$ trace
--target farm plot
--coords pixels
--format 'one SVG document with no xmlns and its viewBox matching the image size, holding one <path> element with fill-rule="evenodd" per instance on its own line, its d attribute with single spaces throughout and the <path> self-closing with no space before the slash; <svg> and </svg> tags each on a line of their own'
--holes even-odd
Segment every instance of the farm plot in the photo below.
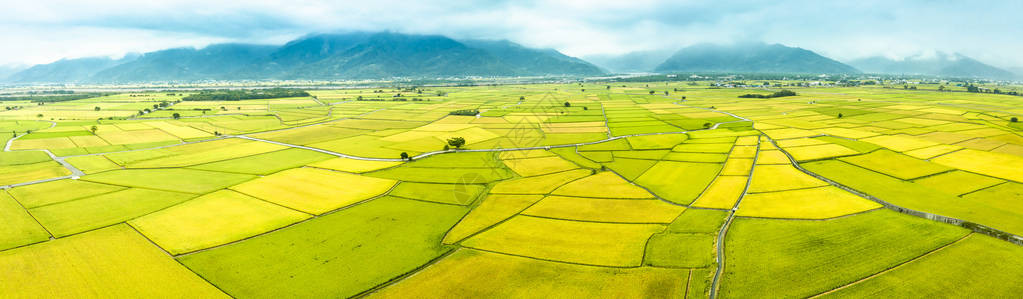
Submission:
<svg viewBox="0 0 1023 299">
<path fill-rule="evenodd" d="M 725 269 L 721 283 L 721 296 L 742 298 L 757 295 L 768 289 L 774 297 L 802 297 L 814 295 L 857 280 L 922 255 L 929 251 L 950 243 L 967 234 L 965 229 L 910 216 L 887 210 L 881 210 L 822 222 L 797 220 L 772 220 L 749 218 L 740 218 L 735 220 L 726 238 Z M 787 279 L 762 279 L 766 275 L 782 277 Z"/>
<path fill-rule="evenodd" d="M 47 161 L 38 163 L 4 166 L 0 170 L 0 185 L 6 185 L 53 178 L 70 175 L 70 171 L 54 161 Z"/>
<path fill-rule="evenodd" d="M 42 297 L 55 296 L 80 297 L 187 297 L 230 298 L 219 290 L 176 262 L 136 232 L 126 225 L 115 226 L 31 246 L 0 252 L 0 268 L 10 269 L 4 273 L 4 283 L 0 284 L 0 293 Z"/>
<path fill-rule="evenodd" d="M 48 240 L 51 235 L 31 217 L 15 200 L 5 193 L 0 192 L 0 219 L 4 219 L 5 224 L 0 227 L 0 250 L 4 250 L 15 247 Z"/>
<path fill-rule="evenodd" d="M 822 181 L 800 171 L 791 165 L 758 165 L 753 171 L 749 188 L 749 193 L 781 191 L 808 188 L 826 186 L 826 182 Z"/>
<path fill-rule="evenodd" d="M 298 168 L 280 172 L 231 187 L 235 191 L 307 213 L 314 214 L 321 214 L 359 202 L 385 193 L 397 183 L 393 180 L 383 179 L 325 170 L 312 168 Z"/>
<path fill-rule="evenodd" d="M 169 208 L 129 221 L 129 224 L 155 243 L 172 254 L 179 254 L 207 248 L 239 240 L 276 229 L 312 217 L 309 215 L 228 190 L 222 190 L 199 197 Z"/>
<path fill-rule="evenodd" d="M 114 192 L 28 209 L 31 214 L 56 237 L 69 235 L 118 223 L 178 204 L 195 196 L 193 194 L 133 188 Z"/>
<path fill-rule="evenodd" d="M 568 171 L 544 175 L 506 180 L 498 182 L 490 191 L 490 193 L 499 194 L 547 194 L 566 184 L 591 175 L 592 170 L 577 169 Z M 636 190 L 629 188 L 621 188 L 632 193 Z"/>
<path fill-rule="evenodd" d="M 384 197 L 254 238 L 209 250 L 179 257 L 181 262 L 233 296 L 240 297 L 292 296 L 335 297 L 351 297 L 414 269 L 452 249 L 441 244 L 444 233 L 466 213 L 466 207 L 421 202 L 390 197 Z M 279 250 L 284 246 L 292 250 Z"/>
<path fill-rule="evenodd" d="M 636 180 L 636 183 L 649 189 L 655 194 L 669 201 L 682 204 L 688 204 L 694 201 L 713 180 L 721 169 L 721 165 L 709 163 L 694 163 L 667 161 L 662 161 L 657 163 Z"/>
<path fill-rule="evenodd" d="M 665 225 L 649 224 L 626 224 L 585 222 L 549 219 L 526 216 L 516 216 L 494 227 L 461 242 L 462 246 L 484 250 L 558 261 L 593 265 L 616 266 L 639 266 L 643 258 L 646 240 L 653 234 L 664 230 Z"/>
<path fill-rule="evenodd" d="M 669 223 L 685 210 L 684 207 L 668 204 L 658 200 L 613 199 L 574 197 L 552 196 L 545 198 L 527 209 L 521 214 L 533 216 L 571 220 L 602 222 L 631 223 Z"/>
<path fill-rule="evenodd" d="M 288 169 L 299 167 L 308 164 L 328 160 L 335 157 L 334 156 L 304 149 L 292 148 L 287 149 L 216 162 L 188 167 L 194 169 L 213 171 L 242 173 L 247 174 L 266 175 Z"/>
<path fill-rule="evenodd" d="M 552 194 L 566 196 L 603 198 L 609 195 L 613 195 L 617 198 L 634 199 L 644 199 L 653 198 L 653 196 L 645 190 L 630 183 L 612 172 L 599 172 L 599 173 L 567 183 L 553 191 Z"/>
<path fill-rule="evenodd" d="M 633 268 L 615 268 L 579 265 L 545 261 L 468 249 L 461 249 L 418 273 L 370 295 L 371 298 L 415 297 L 429 296 L 444 297 L 510 297 L 526 297 L 545 296 L 561 298 L 604 297 L 631 298 L 646 297 L 669 298 L 685 296 L 688 270 L 647 267 Z"/>
<path fill-rule="evenodd" d="M 882 207 L 881 205 L 832 186 L 805 189 L 751 194 L 745 196 L 735 215 L 740 216 L 775 218 L 822 219 L 837 217 L 861 212 Z"/>
<path fill-rule="evenodd" d="M 877 276 L 830 294 L 828 297 L 861 297 L 884 296 L 918 297 L 939 296 L 959 296 L 1010 297 L 1023 290 L 1019 284 L 1013 283 L 1022 275 L 1023 263 L 1018 257 L 1023 253 L 1023 249 L 1012 244 L 982 235 L 972 234 L 964 239 L 942 249 Z"/>
<path fill-rule="evenodd" d="M 249 175 L 185 169 L 131 169 L 110 171 L 84 176 L 82 180 L 113 185 L 133 187 L 200 194 L 204 194 L 253 179 L 255 176 Z"/>
<path fill-rule="evenodd" d="M 921 160 L 887 150 L 880 150 L 868 154 L 842 158 L 840 160 L 865 168 L 889 175 L 904 180 L 909 180 L 952 170 L 951 168 Z"/>
</svg>

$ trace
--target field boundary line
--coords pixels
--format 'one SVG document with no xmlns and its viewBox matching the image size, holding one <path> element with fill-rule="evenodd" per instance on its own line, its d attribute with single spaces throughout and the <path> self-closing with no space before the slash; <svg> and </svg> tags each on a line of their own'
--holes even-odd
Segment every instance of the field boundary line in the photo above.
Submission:
<svg viewBox="0 0 1023 299">
<path fill-rule="evenodd" d="M 167 251 L 158 245 L 151 239 L 136 228 L 132 225 L 124 221 L 123 224 L 129 227 L 136 233 L 147 241 L 154 247 L 166 254 L 169 258 L 173 260 L 177 263 L 183 268 L 194 274 L 203 280 L 207 283 L 220 291 L 224 294 L 232 298 L 236 298 L 236 297 L 228 293 L 212 282 L 198 273 L 193 270 L 182 263 L 171 254 Z"/>
<path fill-rule="evenodd" d="M 487 249 L 483 249 L 475 247 L 466 246 L 458 245 L 464 248 L 485 252 L 490 253 L 529 259 L 545 262 L 565 264 L 578 266 L 595 267 L 614 269 L 637 269 L 645 267 L 641 264 L 643 263 L 642 258 L 640 260 L 640 265 L 634 266 L 616 266 L 606 265 L 588 264 L 584 263 L 563 261 L 523 255 L 512 253 L 503 252 Z"/>
<path fill-rule="evenodd" d="M 462 247 L 450 245 L 443 245 L 441 246 L 449 247 L 453 247 L 438 256 L 423 264 L 409 271 L 393 277 L 387 281 L 376 285 L 353 296 L 349 298 L 363 298 L 404 280 L 417 274 L 421 271 L 437 263 L 462 249 Z"/>
<path fill-rule="evenodd" d="M 54 234 L 48 230 L 29 210 L 29 209 L 24 206 L 18 199 L 11 194 L 9 190 L 5 189 L 0 189 L 2 191 L 6 193 L 8 197 L 19 205 L 25 213 L 31 217 L 37 224 L 41 228 L 49 235 L 49 240 L 55 239 Z M 41 241 L 42 243 L 46 241 Z"/>
<path fill-rule="evenodd" d="M 734 217 L 749 219 L 777 220 L 796 221 L 827 221 L 845 218 L 884 209 L 884 207 L 877 207 L 874 208 L 849 214 L 838 216 L 826 218 L 817 219 L 805 218 L 778 218 L 774 217 L 754 216 L 748 216 L 738 215 Z"/>
<path fill-rule="evenodd" d="M 520 214 L 520 216 L 552 220 L 567 221 L 587 223 L 598 224 L 604 224 L 627 225 L 659 225 L 668 226 L 670 222 L 665 223 L 663 222 L 629 222 L 607 221 L 585 220 L 573 219 L 559 218 L 555 217 L 525 214 Z"/>
<path fill-rule="evenodd" d="M 385 193 L 362 200 L 336 209 L 328 211 L 318 215 L 301 212 L 313 216 L 272 230 L 270 230 L 237 240 L 214 246 L 202 249 L 195 250 L 178 254 L 172 256 L 175 258 L 186 256 L 203 252 L 238 243 L 278 231 L 294 226 L 344 210 L 358 206 L 371 201 L 386 197 L 400 182 L 385 192 Z"/>
<path fill-rule="evenodd" d="M 461 243 L 466 240 L 472 238 L 504 223 L 517 216 L 527 216 L 520 214 L 535 205 L 552 194 L 548 192 L 543 194 L 506 194 L 498 193 L 493 195 L 525 195 L 529 196 L 531 195 L 542 196 L 540 199 L 509 216 L 493 224 L 492 224 L 464 237 L 456 242 L 450 243 L 453 245 L 462 246 Z M 473 207 L 453 226 L 446 232 L 444 238 L 456 226 L 470 214 L 477 207 Z M 551 192 L 563 186 L 590 176 L 589 175 L 574 179 L 554 188 Z M 480 200 L 480 204 L 486 200 L 486 196 L 493 194 L 488 192 L 482 200 Z"/>
<path fill-rule="evenodd" d="M 749 171 L 748 177 L 742 193 L 729 211 L 727 219 L 723 224 L 716 238 L 715 246 L 716 252 L 717 266 L 709 290 L 709 298 L 713 299 L 717 298 L 718 290 L 720 286 L 720 282 L 725 266 L 725 251 L 724 253 L 725 238 L 731 225 L 735 218 L 735 214 L 741 202 L 747 194 L 752 181 L 752 176 L 757 164 L 759 156 L 763 133 L 757 136 L 756 153 L 753 158 L 753 163 Z"/>
<path fill-rule="evenodd" d="M 1023 236 L 1010 233 L 978 223 L 971 222 L 956 218 L 901 207 L 880 199 L 864 192 L 862 192 L 810 171 L 802 167 L 790 153 L 777 145 L 776 141 L 762 132 L 761 130 L 757 130 L 764 136 L 782 153 L 786 156 L 794 167 L 802 172 L 824 181 L 834 186 L 864 198 L 881 204 L 886 208 L 902 213 L 928 219 L 935 221 L 942 222 L 966 228 L 972 231 L 994 237 L 1023 247 Z M 680 106 L 703 109 L 710 111 L 714 111 L 752 122 L 752 120 L 727 112 L 713 109 L 692 106 L 680 104 L 677 101 L 675 104 Z M 712 299 L 714 291 L 716 288 L 712 288 Z M 730 224 L 731 220 L 725 223 Z"/>
<path fill-rule="evenodd" d="M 1023 246 L 1023 237 L 995 228 L 982 224 L 942 215 L 911 209 L 896 205 L 864 192 L 858 190 L 835 181 L 804 168 L 786 151 L 779 147 L 779 151 L 788 157 L 794 167 L 804 173 L 826 182 L 834 186 L 861 197 L 878 203 L 887 208 L 905 214 L 958 226 L 968 229 L 974 232 L 979 233 L 1012 243 L 1016 245 Z M 775 140 L 768 137 L 768 140 L 777 147 Z"/>
<path fill-rule="evenodd" d="M 974 232 L 970 232 L 956 240 L 931 250 L 921 255 L 902 262 L 886 269 L 841 286 L 835 288 L 809 297 L 807 298 L 818 298 L 841 290 L 858 284 L 860 283 L 895 270 L 903 266 L 919 260 L 959 243 L 963 241 L 975 233 Z"/>
<path fill-rule="evenodd" d="M 957 195 L 957 197 L 961 197 L 966 196 L 970 194 L 988 189 L 996 187 L 1002 185 L 1007 184 L 1012 182 L 1007 180 L 1006 180 L 996 184 L 971 191 Z"/>
<path fill-rule="evenodd" d="M 686 283 L 684 293 L 684 297 L 682 298 L 689 298 L 689 290 L 692 282 L 693 270 L 694 269 L 689 269 L 689 271 Z"/>
</svg>

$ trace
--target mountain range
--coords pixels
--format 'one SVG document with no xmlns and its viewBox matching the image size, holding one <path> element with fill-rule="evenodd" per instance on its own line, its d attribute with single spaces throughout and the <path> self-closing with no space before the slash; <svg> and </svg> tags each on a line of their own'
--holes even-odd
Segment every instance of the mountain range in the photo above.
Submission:
<svg viewBox="0 0 1023 299">
<path fill-rule="evenodd" d="M 1002 79 L 1013 79 L 1019 77 L 1018 73 L 992 66 L 960 54 L 949 54 L 938 52 L 933 55 L 917 55 L 899 59 L 876 56 L 849 61 L 850 64 L 868 73 L 915 75 L 927 75 L 945 77 Z"/>
<path fill-rule="evenodd" d="M 201 49 L 181 48 L 162 50 L 116 60 L 108 58 L 86 58 L 61 60 L 53 63 L 35 66 L 9 76 L 6 81 L 17 83 L 56 82 L 133 82 L 166 81 L 299 79 L 372 79 L 404 77 L 435 78 L 439 77 L 568 75 L 575 76 L 603 75 L 605 71 L 585 61 L 565 55 L 553 49 L 532 49 L 509 41 L 457 40 L 438 35 L 416 35 L 385 32 L 372 33 L 356 32 L 355 33 L 310 35 L 279 46 L 244 44 L 214 44 Z"/>
<path fill-rule="evenodd" d="M 325 80 L 411 78 L 544 76 L 605 76 L 607 70 L 616 73 L 689 73 L 693 72 L 752 73 L 856 74 L 862 73 L 1001 79 L 1018 78 L 1016 73 L 988 65 L 960 54 L 942 54 L 910 57 L 898 60 L 881 57 L 863 58 L 843 63 L 802 48 L 755 42 L 727 44 L 696 44 L 677 51 L 659 50 L 629 53 L 622 55 L 590 55 L 585 60 L 565 55 L 553 49 L 538 49 L 526 47 L 507 40 L 457 40 L 439 35 L 418 35 L 387 32 L 351 32 L 347 33 L 309 35 L 281 45 L 216 44 L 201 48 L 175 48 L 140 54 L 130 54 L 118 59 L 95 57 L 61 60 L 24 69 L 0 68 L 0 80 L 11 83 L 122 83 L 164 81 L 243 80 Z"/>
<path fill-rule="evenodd" d="M 820 55 L 815 52 L 796 47 L 790 47 L 779 44 L 753 43 L 737 43 L 730 45 L 706 44 L 693 45 L 680 50 L 656 67 L 654 71 L 662 73 L 671 72 L 728 72 L 761 73 L 769 72 L 776 73 L 814 73 L 845 74 L 860 73 L 857 69 L 842 63 Z"/>
</svg>

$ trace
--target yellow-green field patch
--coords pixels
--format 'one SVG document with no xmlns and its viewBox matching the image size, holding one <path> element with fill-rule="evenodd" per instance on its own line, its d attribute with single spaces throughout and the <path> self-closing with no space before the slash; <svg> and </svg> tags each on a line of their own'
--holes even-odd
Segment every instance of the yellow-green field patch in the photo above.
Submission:
<svg viewBox="0 0 1023 299">
<path fill-rule="evenodd" d="M 664 230 L 665 226 L 652 224 L 629 224 L 597 223 L 548 219 L 525 216 L 517 216 L 499 225 L 462 242 L 463 246 L 498 252 L 552 260 L 593 265 L 616 266 L 638 266 L 642 263 L 645 241 L 653 234 Z"/>
<path fill-rule="evenodd" d="M 0 283 L 0 293 L 29 297 L 93 297 L 104 298 L 123 297 L 230 298 L 219 290 L 176 262 L 125 224 L 0 253 L 0 268 L 7 269 L 4 274 L 4 283 Z"/>
<path fill-rule="evenodd" d="M 542 199 L 543 195 L 517 195 L 491 194 L 484 199 L 482 203 L 471 211 L 456 224 L 445 236 L 443 242 L 449 244 L 460 241 L 465 238 L 513 216 Z"/>
<path fill-rule="evenodd" d="M 749 188 L 749 193 L 778 191 L 825 186 L 829 184 L 800 171 L 791 165 L 759 165 L 754 169 Z"/>
<path fill-rule="evenodd" d="M 402 162 L 379 161 L 365 160 L 360 160 L 340 157 L 338 158 L 309 164 L 309 166 L 321 168 L 356 173 L 361 173 L 368 172 L 400 165 Z"/>
<path fill-rule="evenodd" d="M 525 215 L 572 220 L 626 223 L 669 223 L 686 209 L 682 207 L 655 200 L 591 198 L 554 196 L 549 196 L 528 208 L 522 213 Z"/>
<path fill-rule="evenodd" d="M 221 190 L 188 201 L 170 208 L 132 220 L 130 224 L 162 248 L 173 254 L 179 254 L 211 247 L 235 241 L 306 219 L 312 216 L 228 190 Z"/>
<path fill-rule="evenodd" d="M 522 298 L 539 296 L 553 298 L 682 298 L 686 293 L 688 270 L 649 267 L 629 268 L 615 268 L 566 264 L 467 249 L 461 249 L 416 274 L 376 292 L 370 294 L 369 298 L 404 298 L 421 297 L 427 294 L 440 298 Z"/>
<path fill-rule="evenodd" d="M 968 171 L 1018 182 L 1023 182 L 1023 172 L 1019 171 L 1023 168 L 1023 157 L 1005 154 L 986 152 L 969 149 L 965 149 L 935 158 L 932 161 L 936 163 Z"/>
<path fill-rule="evenodd" d="M 698 207 L 725 209 L 731 209 L 742 195 L 748 181 L 749 176 L 718 176 L 707 188 L 692 205 Z"/>
<path fill-rule="evenodd" d="M 299 168 L 288 170 L 241 184 L 230 188 L 242 193 L 311 214 L 320 214 L 356 203 L 385 193 L 395 185 L 395 180 L 384 179 L 311 168 Z"/>
<path fill-rule="evenodd" d="M 824 187 L 774 192 L 749 194 L 745 196 L 736 213 L 737 216 L 763 217 L 770 218 L 821 219 L 831 218 L 851 214 L 882 207 L 881 205 L 832 186 Z"/>
<path fill-rule="evenodd" d="M 557 195 L 569 196 L 605 198 L 610 195 L 616 198 L 629 198 L 636 199 L 653 198 L 652 195 L 641 188 L 631 184 L 617 175 L 611 172 L 600 172 L 596 174 L 570 182 L 553 191 L 552 194 Z"/>
</svg>

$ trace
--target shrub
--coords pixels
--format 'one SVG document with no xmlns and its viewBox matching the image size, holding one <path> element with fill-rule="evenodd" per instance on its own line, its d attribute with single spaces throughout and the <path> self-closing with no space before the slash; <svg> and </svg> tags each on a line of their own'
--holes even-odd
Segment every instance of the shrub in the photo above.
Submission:
<svg viewBox="0 0 1023 299">
<path fill-rule="evenodd" d="M 1017 121 L 1018 123 L 1018 118 L 1016 117 L 1011 117 L 1010 122 L 1016 123 Z"/>
<path fill-rule="evenodd" d="M 465 145 L 466 143 L 465 139 L 462 137 L 454 137 L 447 140 L 447 144 L 455 148 L 459 148 Z"/>
<path fill-rule="evenodd" d="M 478 109 L 460 109 L 462 110 L 457 110 L 449 112 L 449 115 L 455 115 L 470 116 L 474 116 L 480 113 Z"/>
</svg>

